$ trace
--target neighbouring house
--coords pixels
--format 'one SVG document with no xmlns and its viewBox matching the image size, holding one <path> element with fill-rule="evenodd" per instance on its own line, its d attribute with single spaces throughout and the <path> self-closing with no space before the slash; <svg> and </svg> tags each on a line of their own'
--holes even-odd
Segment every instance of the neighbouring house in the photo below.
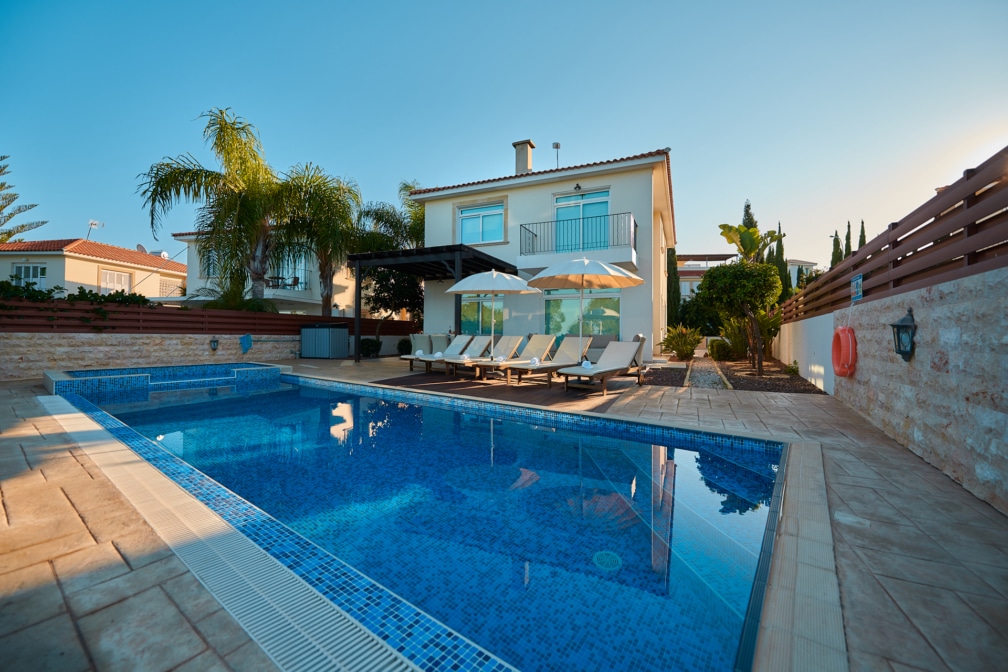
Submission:
<svg viewBox="0 0 1008 672">
<path fill-rule="evenodd" d="M 711 267 L 722 264 L 736 257 L 736 253 L 721 253 L 717 254 L 677 254 L 677 270 L 680 280 L 680 290 L 682 298 L 687 298 L 698 289 L 704 275 Z"/>
<path fill-rule="evenodd" d="M 267 279 L 264 298 L 272 301 L 280 312 L 321 315 L 322 305 L 317 261 L 313 258 L 273 268 Z M 199 290 L 216 289 L 216 266 L 212 259 L 202 259 L 196 245 L 197 232 L 172 233 L 173 239 L 186 243 L 188 302 L 206 302 L 213 296 Z M 334 274 L 333 316 L 354 316 L 354 280 L 349 268 L 344 265 Z"/>
<path fill-rule="evenodd" d="M 64 239 L 0 243 L 0 269 L 3 279 L 11 278 L 16 286 L 32 282 L 38 290 L 64 287 L 68 294 L 76 293 L 79 287 L 104 294 L 120 290 L 153 298 L 177 298 L 185 295 L 187 265 L 171 260 L 166 253 L 153 254 L 83 239 Z"/>
<path fill-rule="evenodd" d="M 593 335 L 593 350 L 599 351 L 607 341 L 645 334 L 652 350 L 666 331 L 666 250 L 676 245 L 669 148 L 632 156 L 567 167 L 533 171 L 531 139 L 513 143 L 516 153 L 516 174 L 450 186 L 417 189 L 409 196 L 425 206 L 426 249 L 471 248 L 502 262 L 498 269 L 514 268 L 525 279 L 562 260 L 587 257 L 617 265 L 642 277 L 646 283 L 632 288 L 585 291 L 583 333 Z M 492 309 L 498 333 L 524 335 L 531 333 L 578 334 L 579 295 L 577 290 L 545 290 L 543 294 L 498 296 L 474 295 L 461 297 L 462 332 L 490 334 Z M 424 328 L 428 332 L 447 332 L 455 323 L 455 298 L 445 293 L 452 281 L 426 278 Z"/>
<path fill-rule="evenodd" d="M 804 275 L 818 269 L 817 263 L 813 261 L 807 261 L 796 259 L 788 259 L 786 260 L 788 272 L 791 278 L 792 287 L 797 287 L 797 279 L 798 269 L 801 268 Z"/>
</svg>

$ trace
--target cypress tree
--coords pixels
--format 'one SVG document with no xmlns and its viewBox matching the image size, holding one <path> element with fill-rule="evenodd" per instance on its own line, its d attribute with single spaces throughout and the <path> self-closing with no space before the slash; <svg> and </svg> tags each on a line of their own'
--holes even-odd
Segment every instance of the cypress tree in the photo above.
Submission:
<svg viewBox="0 0 1008 672">
<path fill-rule="evenodd" d="M 851 228 L 849 220 L 848 222 L 843 255 L 844 259 L 852 255 L 851 237 Z"/>
<path fill-rule="evenodd" d="M 858 249 L 861 249 L 866 243 L 866 238 L 864 222 L 865 221 L 861 220 L 861 225 L 859 238 L 858 243 Z"/>
<path fill-rule="evenodd" d="M 798 290 L 803 289 L 805 285 L 805 272 L 803 266 L 798 266 L 796 277 L 796 281 L 795 285 Z"/>
<path fill-rule="evenodd" d="M 833 237 L 833 246 L 830 265 L 831 270 L 833 268 L 843 260 L 843 252 L 840 243 L 840 237 L 836 229 Z"/>
<path fill-rule="evenodd" d="M 793 290 L 790 275 L 787 268 L 787 264 L 782 241 L 784 236 L 779 221 L 778 226 L 778 238 L 776 245 L 772 254 L 772 262 L 769 258 L 767 263 L 773 263 L 777 268 L 781 283 L 782 289 L 777 303 L 782 303 L 792 296 Z M 768 257 L 771 256 L 768 251 Z"/>
<path fill-rule="evenodd" d="M 677 268 L 677 255 L 675 249 L 672 248 L 667 251 L 667 296 L 666 298 L 667 304 L 666 308 L 667 316 L 666 326 L 673 327 L 680 323 L 679 313 L 679 309 L 681 301 L 681 294 L 680 279 Z"/>
</svg>

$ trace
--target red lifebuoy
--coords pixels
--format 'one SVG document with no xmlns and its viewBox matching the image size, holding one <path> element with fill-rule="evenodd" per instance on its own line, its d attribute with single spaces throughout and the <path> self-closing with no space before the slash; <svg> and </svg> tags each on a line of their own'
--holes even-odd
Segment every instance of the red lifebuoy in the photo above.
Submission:
<svg viewBox="0 0 1008 672">
<path fill-rule="evenodd" d="M 832 363 L 835 376 L 848 377 L 854 372 L 857 359 L 857 342 L 853 329 L 846 326 L 836 328 L 833 336 L 832 347 Z"/>
</svg>

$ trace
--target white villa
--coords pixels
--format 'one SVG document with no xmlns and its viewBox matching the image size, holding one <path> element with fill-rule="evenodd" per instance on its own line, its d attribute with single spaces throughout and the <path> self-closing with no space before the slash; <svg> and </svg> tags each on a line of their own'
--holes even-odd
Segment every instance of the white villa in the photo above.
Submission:
<svg viewBox="0 0 1008 672">
<path fill-rule="evenodd" d="M 321 315 L 322 302 L 318 278 L 317 260 L 313 259 L 276 269 L 274 275 L 267 278 L 264 298 L 272 301 L 280 312 L 313 315 Z M 199 302 L 199 289 L 216 287 L 214 265 L 201 258 L 196 246 L 196 232 L 172 233 L 173 238 L 186 244 L 187 268 L 186 285 L 188 289 L 187 300 Z M 348 267 L 344 266 L 334 275 L 333 316 L 354 316 L 354 280 Z"/>
<path fill-rule="evenodd" d="M 644 278 L 644 285 L 623 289 L 586 291 L 584 332 L 593 334 L 593 351 L 614 339 L 627 340 L 641 332 L 654 353 L 666 330 L 666 250 L 676 245 L 669 148 L 633 156 L 556 169 L 533 170 L 531 139 L 513 143 L 516 153 L 516 174 L 451 186 L 418 189 L 410 197 L 426 206 L 426 248 L 465 245 L 498 259 L 527 279 L 557 261 L 586 257 L 617 265 Z M 497 296 L 493 306 L 498 333 L 521 335 L 532 333 L 578 334 L 579 297 L 577 290 L 547 290 L 542 294 Z M 455 296 L 444 293 L 452 281 L 428 279 L 425 289 L 424 331 L 431 333 L 446 332 L 455 325 Z M 462 332 L 467 333 L 490 333 L 490 298 L 482 296 L 462 296 Z"/>
</svg>

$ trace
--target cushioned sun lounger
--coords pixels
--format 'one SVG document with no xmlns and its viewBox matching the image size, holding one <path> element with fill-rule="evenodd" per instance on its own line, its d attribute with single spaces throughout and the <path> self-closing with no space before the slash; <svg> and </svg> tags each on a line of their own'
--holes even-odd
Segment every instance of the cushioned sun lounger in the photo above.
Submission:
<svg viewBox="0 0 1008 672">
<path fill-rule="evenodd" d="M 459 335 L 453 339 L 451 343 L 442 351 L 436 351 L 429 355 L 418 356 L 416 360 L 424 363 L 426 373 L 430 373 L 432 365 L 436 363 L 443 364 L 445 357 L 454 357 L 460 355 L 468 345 L 473 337 L 466 335 Z"/>
<path fill-rule="evenodd" d="M 501 336 L 493 347 L 493 358 L 488 350 L 484 356 L 446 359 L 446 374 L 450 372 L 457 375 L 459 367 L 474 368 L 476 377 L 480 377 L 482 373 L 480 365 L 496 361 L 503 361 L 512 358 L 523 338 L 522 336 Z"/>
<path fill-rule="evenodd" d="M 409 361 L 410 370 L 412 371 L 414 367 L 414 362 L 418 357 L 431 354 L 431 337 L 427 334 L 410 334 L 411 344 L 411 353 L 407 355 L 401 355 L 400 359 Z"/>
<path fill-rule="evenodd" d="M 506 384 L 511 385 L 511 372 L 513 367 L 538 363 L 548 360 L 548 354 L 555 341 L 555 337 L 551 335 L 533 334 L 514 358 L 510 358 L 503 361 L 495 361 L 479 364 L 477 368 L 481 369 L 480 376 L 485 377 L 487 371 L 503 371 L 506 376 Z"/>
<path fill-rule="evenodd" d="M 579 365 L 591 342 L 591 337 L 578 338 L 572 335 L 567 335 L 550 361 L 546 362 L 532 363 L 511 366 L 510 369 L 518 373 L 518 384 L 520 384 L 523 377 L 538 374 L 546 374 L 547 387 L 551 387 L 553 374 L 559 369 L 570 366 Z"/>
<path fill-rule="evenodd" d="M 490 346 L 490 337 L 484 337 L 484 335 L 476 335 L 476 337 L 466 337 L 470 340 L 466 347 L 461 353 L 455 354 L 451 354 L 446 350 L 444 356 L 430 360 L 423 358 L 423 362 L 427 373 L 430 373 L 430 367 L 435 364 L 444 364 L 446 373 L 451 369 L 450 360 L 467 360 L 476 357 L 482 357 Z M 456 336 L 456 341 L 460 338 Z"/>
<path fill-rule="evenodd" d="M 557 373 L 564 377 L 564 384 L 565 390 L 572 386 L 588 386 L 580 381 L 601 383 L 603 397 L 607 392 L 607 383 L 610 377 L 625 375 L 636 375 L 638 385 L 643 383 L 643 368 L 640 364 L 644 340 L 636 340 L 628 342 L 614 341 L 609 343 L 600 356 L 598 362 L 589 366 L 588 364 L 558 369 Z M 572 377 L 577 379 L 579 383 L 570 383 Z"/>
</svg>

